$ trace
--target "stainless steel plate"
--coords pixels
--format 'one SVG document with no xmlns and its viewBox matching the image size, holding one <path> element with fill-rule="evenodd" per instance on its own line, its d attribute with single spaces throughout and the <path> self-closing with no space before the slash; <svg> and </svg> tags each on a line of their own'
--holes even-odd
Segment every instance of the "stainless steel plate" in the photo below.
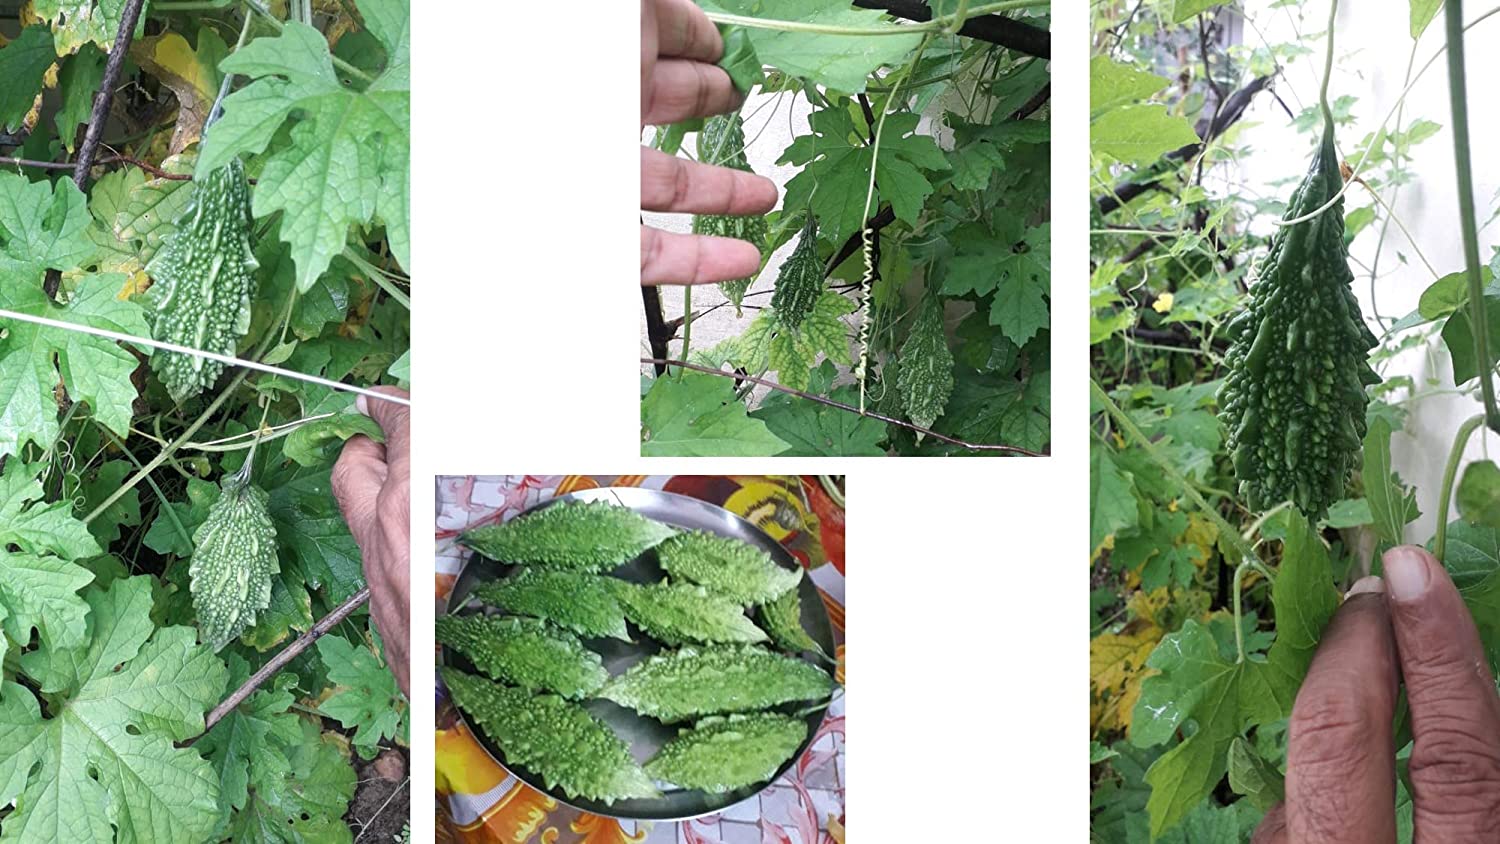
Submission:
<svg viewBox="0 0 1500 844">
<path fill-rule="evenodd" d="M 506 765 L 502 751 L 460 712 L 466 724 L 494 760 L 524 782 L 560 802 L 597 815 L 636 820 L 679 821 L 717 812 L 757 794 L 787 771 L 808 748 L 826 713 L 825 709 L 807 715 L 808 739 L 770 781 L 726 794 L 712 795 L 693 790 L 667 790 L 661 798 L 617 801 L 611 805 L 565 795 L 545 787 L 541 778 L 523 767 Z M 746 542 L 767 551 L 779 566 L 798 569 L 799 564 L 781 545 L 750 522 L 722 508 L 687 496 L 640 488 L 607 488 L 577 492 L 542 503 L 534 511 L 560 502 L 604 500 L 628 507 L 646 516 L 680 528 L 707 531 Z M 635 759 L 644 764 L 684 725 L 667 726 L 604 700 L 585 701 L 584 706 L 626 741 Z M 586 640 L 586 644 L 601 655 L 605 666 L 614 676 L 662 649 L 655 641 L 636 630 L 635 643 L 608 638 Z M 482 583 L 511 576 L 522 567 L 507 565 L 471 552 L 450 596 L 450 606 L 461 607 L 473 590 Z M 835 650 L 832 626 L 823 603 L 810 578 L 804 577 L 800 586 L 803 628 L 831 655 Z M 614 576 L 637 583 L 654 583 L 665 577 L 654 551 L 648 551 L 612 572 Z M 443 648 L 439 663 L 477 674 L 473 665 L 461 655 Z M 806 707 L 800 703 L 781 708 L 790 713 Z"/>
</svg>

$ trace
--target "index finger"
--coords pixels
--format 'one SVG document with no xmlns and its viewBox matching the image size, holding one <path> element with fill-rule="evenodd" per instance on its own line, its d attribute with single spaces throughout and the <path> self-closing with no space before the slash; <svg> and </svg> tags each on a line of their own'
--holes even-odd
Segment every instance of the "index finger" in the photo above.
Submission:
<svg viewBox="0 0 1500 844">
<path fill-rule="evenodd" d="M 722 56 L 723 42 L 715 26 L 698 7 L 688 0 L 657 0 L 655 9 L 658 32 L 658 55 L 664 58 L 679 58 L 714 63 Z"/>
</svg>

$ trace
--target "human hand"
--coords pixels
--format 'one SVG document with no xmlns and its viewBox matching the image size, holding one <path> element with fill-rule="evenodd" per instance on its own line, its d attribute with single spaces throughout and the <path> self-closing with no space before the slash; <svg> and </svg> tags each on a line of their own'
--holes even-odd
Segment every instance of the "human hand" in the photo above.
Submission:
<svg viewBox="0 0 1500 844">
<path fill-rule="evenodd" d="M 1384 555 L 1385 576 L 1361 578 L 1329 623 L 1294 705 L 1290 724 L 1285 801 L 1269 811 L 1253 838 L 1254 844 L 1383 844 L 1396 841 L 1394 810 L 1395 752 L 1392 726 L 1400 684 L 1405 683 L 1414 743 L 1409 765 L 1417 843 L 1492 841 L 1500 827 L 1500 698 L 1472 618 L 1442 565 L 1422 548 L 1402 545 Z"/>
<path fill-rule="evenodd" d="M 722 55 L 723 43 L 714 25 L 690 0 L 641 0 L 641 126 L 666 124 L 728 112 L 739 107 L 742 98 L 725 71 L 714 64 Z M 752 173 L 694 162 L 642 146 L 641 153 L 641 208 L 649 211 L 739 215 L 762 214 L 772 210 L 778 197 L 774 182 Z M 760 266 L 760 252 L 753 244 L 731 238 L 671 233 L 641 225 L 641 284 L 716 282 L 753 276 Z"/>
<path fill-rule="evenodd" d="M 383 445 L 359 434 L 348 439 L 332 471 L 331 487 L 345 520 L 361 552 L 365 578 L 370 588 L 370 613 L 384 645 L 386 660 L 402 691 L 409 696 L 410 512 L 409 409 L 403 405 L 359 396 L 355 407 L 375 420 L 386 437 Z M 392 387 L 379 387 L 375 390 L 406 398 L 409 393 Z"/>
</svg>

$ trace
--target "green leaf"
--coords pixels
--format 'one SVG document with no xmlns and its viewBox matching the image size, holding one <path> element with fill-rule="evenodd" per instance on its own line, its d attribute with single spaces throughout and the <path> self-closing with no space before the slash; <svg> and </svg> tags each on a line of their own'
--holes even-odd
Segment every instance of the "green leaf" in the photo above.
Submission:
<svg viewBox="0 0 1500 844">
<path fill-rule="evenodd" d="M 1478 371 L 1475 360 L 1469 306 L 1465 294 L 1465 306 L 1450 315 L 1440 334 L 1450 354 L 1455 385 L 1460 386 L 1477 377 Z M 1489 336 L 1500 336 L 1500 297 L 1487 294 L 1483 297 L 1484 311 Z M 1489 353 L 1490 359 L 1486 364 L 1492 367 L 1500 360 L 1500 351 L 1492 343 Z"/>
<path fill-rule="evenodd" d="M 319 471 L 300 470 L 298 475 L 280 486 L 267 490 L 270 496 L 270 509 L 284 573 L 290 563 L 302 573 L 310 586 L 323 589 L 325 599 L 332 604 L 340 603 L 365 585 L 360 552 L 331 494 L 330 471 L 326 468 Z M 272 613 L 276 608 L 277 594 L 273 586 Z"/>
<path fill-rule="evenodd" d="M 220 493 L 218 485 L 198 478 L 189 478 L 186 483 L 186 501 L 169 503 L 170 513 L 162 512 L 155 517 L 142 540 L 145 545 L 160 554 L 169 554 L 181 557 L 189 557 L 193 552 L 192 534 L 202 524 Z M 176 524 L 171 517 L 176 516 Z"/>
<path fill-rule="evenodd" d="M 406 704 L 391 672 L 368 648 L 356 647 L 340 636 L 324 636 L 317 641 L 318 652 L 327 668 L 329 681 L 340 688 L 318 707 L 322 713 L 337 720 L 346 728 L 357 728 L 352 743 L 364 758 L 373 758 L 381 740 L 401 735 L 402 717 Z"/>
<path fill-rule="evenodd" d="M 1231 788 L 1237 793 L 1246 796 L 1254 806 L 1262 811 L 1267 811 L 1284 799 L 1284 777 L 1277 769 L 1258 754 L 1249 742 L 1241 738 L 1235 738 L 1230 745 L 1227 771 Z"/>
<path fill-rule="evenodd" d="M 282 448 L 284 455 L 303 466 L 316 466 L 331 463 L 343 443 L 353 436 L 363 435 L 378 443 L 385 442 L 383 431 L 372 418 L 356 412 L 345 412 L 300 426 L 287 436 Z"/>
<path fill-rule="evenodd" d="M 127 0 L 35 0 L 32 6 L 37 17 L 52 24 L 56 39 L 56 55 L 63 56 L 76 52 L 85 44 L 91 44 L 107 52 L 114 44 L 123 19 L 123 11 Z M 149 4 L 141 12 L 133 37 L 139 39 L 144 32 Z"/>
<path fill-rule="evenodd" d="M 1119 469 L 1108 447 L 1095 442 L 1090 448 L 1090 549 L 1099 548 L 1110 535 L 1135 526 L 1139 523 L 1139 509 L 1136 502 L 1131 478 Z"/>
<path fill-rule="evenodd" d="M 1228 0 L 1173 0 L 1171 18 L 1173 23 L 1181 23 L 1198 14 L 1225 3 Z"/>
<path fill-rule="evenodd" d="M 1442 6 L 1441 0 L 1410 0 L 1410 35 L 1414 40 L 1420 37 Z"/>
<path fill-rule="evenodd" d="M 778 395 L 769 398 L 749 416 L 765 423 L 770 433 L 786 441 L 788 446 L 781 456 L 882 456 L 886 451 L 879 445 L 886 439 L 886 424 L 876 419 L 860 416 L 852 412 L 791 396 Z M 852 406 L 858 406 L 858 391 L 856 387 L 841 387 L 828 397 Z"/>
<path fill-rule="evenodd" d="M 122 527 L 139 525 L 141 521 L 139 490 L 133 487 L 93 519 L 88 526 L 90 531 L 98 541 L 101 547 L 108 548 L 119 538 Z M 102 464 L 92 478 L 83 485 L 84 505 L 78 509 L 80 516 L 93 511 L 96 506 L 122 487 L 126 478 L 134 473 L 134 465 L 125 460 L 111 460 Z"/>
<path fill-rule="evenodd" d="M 778 31 L 760 28 L 746 28 L 760 62 L 778 68 L 790 76 L 803 77 L 814 83 L 847 93 L 863 93 L 869 75 L 881 66 L 900 64 L 921 40 L 920 34 L 871 36 Z M 845 0 L 699 0 L 699 5 L 708 10 L 746 16 L 841 27 L 898 29 L 878 11 L 851 8 Z"/>
<path fill-rule="evenodd" d="M 28 689 L 9 682 L 0 691 L 0 759 L 9 760 L 20 776 L 11 778 L 0 802 L 17 806 L 0 824 L 6 840 L 105 842 L 122 840 L 193 844 L 209 837 L 218 816 L 219 777 L 195 749 L 174 745 L 204 731 L 204 713 L 223 695 L 226 667 L 206 648 L 195 644 L 196 632 L 187 627 L 154 627 L 151 620 L 151 577 L 141 576 L 115 582 L 109 589 L 88 591 L 91 637 L 76 649 L 45 647 L 22 656 L 21 667 L 49 695 L 46 718 Z"/>
<path fill-rule="evenodd" d="M 718 64 L 730 77 L 735 88 L 742 94 L 747 94 L 763 80 L 762 62 L 756 53 L 751 30 L 739 26 L 721 25 L 719 31 L 724 44 L 724 50 Z"/>
<path fill-rule="evenodd" d="M 1472 463 L 1466 466 L 1458 486 L 1457 499 L 1459 511 L 1465 519 L 1472 523 L 1494 527 L 1500 525 L 1500 468 L 1492 461 L 1484 460 Z"/>
<path fill-rule="evenodd" d="M 1405 487 L 1393 472 L 1390 445 L 1392 432 L 1389 422 L 1378 416 L 1370 425 L 1363 444 L 1363 477 L 1367 499 L 1378 536 L 1387 543 L 1400 544 L 1403 540 L 1404 527 L 1420 516 L 1414 490 Z"/>
<path fill-rule="evenodd" d="M 109 225 L 118 241 L 129 244 L 128 249 L 135 252 L 140 262 L 148 262 L 162 245 L 166 236 L 176 230 L 175 222 L 186 209 L 194 194 L 193 181 L 177 179 L 153 178 L 131 186 L 130 192 Z M 193 173 L 196 154 L 187 153 L 168 157 L 160 166 L 165 173 L 180 175 Z M 98 192 L 97 184 L 94 193 Z"/>
<path fill-rule="evenodd" d="M 1166 106 L 1159 104 L 1135 104 L 1112 109 L 1091 124 L 1090 131 L 1091 150 L 1094 156 L 1111 158 L 1128 165 L 1150 164 L 1166 153 L 1199 140 L 1191 125 L 1184 117 L 1168 113 Z"/>
<path fill-rule="evenodd" d="M 38 95 L 42 93 L 44 76 L 56 59 L 53 49 L 53 37 L 45 25 L 33 25 L 26 28 L 0 50 L 0 76 L 6 83 L 0 86 L 0 128 L 7 132 L 13 132 L 23 127 L 24 118 L 31 111 Z"/>
<path fill-rule="evenodd" d="M 761 456 L 779 454 L 790 446 L 770 431 L 762 420 L 749 418 L 744 404 L 734 396 L 732 379 L 688 372 L 679 376 L 675 373 L 656 378 L 641 404 L 642 456 Z"/>
<path fill-rule="evenodd" d="M 61 140 L 69 153 L 74 151 L 78 125 L 88 122 L 92 114 L 93 99 L 102 81 L 106 55 L 94 46 L 84 46 L 76 53 L 62 62 L 62 69 L 59 75 L 59 85 L 63 100 L 62 105 L 55 117 L 55 123 Z"/>
<path fill-rule="evenodd" d="M 257 218 L 283 211 L 281 238 L 290 244 L 297 269 L 297 290 L 308 291 L 344 246 L 350 225 L 383 222 L 394 255 L 409 270 L 409 49 L 408 4 L 403 0 L 363 0 L 357 5 L 389 56 L 387 69 L 362 92 L 343 86 L 334 68 L 326 40 L 315 28 L 293 21 L 278 36 L 256 39 L 224 59 L 219 68 L 226 73 L 242 74 L 255 80 L 225 99 L 223 115 L 206 138 L 196 170 L 205 175 L 240 154 L 265 152 L 285 120 L 298 114 L 285 143 L 276 145 L 268 155 L 254 193 L 253 211 Z"/>
<path fill-rule="evenodd" d="M 1090 62 L 1090 111 L 1093 116 L 1113 107 L 1146 99 L 1170 85 L 1170 80 L 1150 72 L 1139 70 L 1130 65 L 1116 62 L 1106 55 L 1097 55 Z"/>
</svg>

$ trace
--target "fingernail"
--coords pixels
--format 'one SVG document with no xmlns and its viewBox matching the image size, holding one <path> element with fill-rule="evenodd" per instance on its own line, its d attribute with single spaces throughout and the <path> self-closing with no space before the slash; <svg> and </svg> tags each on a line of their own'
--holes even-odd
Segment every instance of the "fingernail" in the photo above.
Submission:
<svg viewBox="0 0 1500 844">
<path fill-rule="evenodd" d="M 362 394 L 356 397 L 355 408 L 359 413 L 369 416 L 368 403 L 368 398 Z"/>
<path fill-rule="evenodd" d="M 1398 547 L 1387 552 L 1384 557 L 1384 576 L 1392 596 L 1398 601 L 1410 601 L 1419 598 L 1425 593 L 1428 583 L 1428 566 L 1424 554 L 1417 549 L 1408 547 Z"/>
<path fill-rule="evenodd" d="M 1355 582 L 1347 592 L 1345 598 L 1349 598 L 1359 594 L 1374 593 L 1385 593 L 1385 582 L 1378 576 L 1371 575 L 1362 578 Z"/>
</svg>

